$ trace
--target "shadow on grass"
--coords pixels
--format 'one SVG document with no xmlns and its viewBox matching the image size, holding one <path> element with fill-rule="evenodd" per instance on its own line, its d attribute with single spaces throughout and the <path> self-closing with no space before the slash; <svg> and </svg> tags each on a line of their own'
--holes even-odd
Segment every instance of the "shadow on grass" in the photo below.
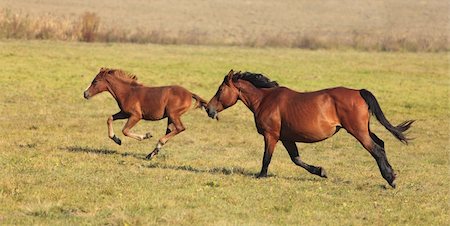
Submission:
<svg viewBox="0 0 450 226">
<path fill-rule="evenodd" d="M 115 150 L 106 149 L 75 146 L 69 146 L 67 147 L 62 147 L 59 149 L 71 152 L 88 153 L 96 154 L 101 155 L 114 155 L 124 157 L 130 157 L 130 156 L 139 160 L 145 160 L 148 164 L 143 163 L 142 166 L 147 168 L 154 169 L 165 169 L 185 171 L 195 173 L 223 174 L 224 175 L 242 175 L 247 177 L 251 177 L 256 179 L 257 173 L 251 172 L 247 170 L 242 167 L 217 167 L 206 169 L 202 169 L 193 167 L 189 165 L 172 165 L 164 163 L 158 162 L 155 160 L 150 161 L 146 159 L 146 155 L 127 152 L 123 153 L 120 153 Z M 268 178 L 279 178 L 288 180 L 301 181 L 317 181 L 321 180 L 320 178 L 300 177 L 287 177 L 277 176 L 269 173 Z"/>
<path fill-rule="evenodd" d="M 145 160 L 145 155 L 141 154 L 132 153 L 128 152 L 120 153 L 114 150 L 105 149 L 97 148 L 84 147 L 76 146 L 70 146 L 66 147 L 62 147 L 59 149 L 64 150 L 71 152 L 89 153 L 103 155 L 115 155 L 123 157 L 127 157 L 130 156 L 140 160 Z"/>
<path fill-rule="evenodd" d="M 164 164 L 157 162 L 152 162 L 148 164 L 143 164 L 142 166 L 149 168 L 169 169 L 174 170 L 189 171 L 187 172 L 200 173 L 218 174 L 229 175 L 242 175 L 250 177 L 256 177 L 257 174 L 248 171 L 241 167 L 216 167 L 208 169 L 201 169 L 193 167 L 189 165 L 176 166 L 172 165 Z"/>
<path fill-rule="evenodd" d="M 226 175 L 242 175 L 248 177 L 255 178 L 253 179 L 258 179 L 257 177 L 258 173 L 254 173 L 247 170 L 241 167 L 216 167 L 208 169 L 200 169 L 193 167 L 189 165 L 175 166 L 157 162 L 152 162 L 149 164 L 143 164 L 142 167 L 164 169 L 179 170 L 197 173 L 221 174 Z M 293 176 L 295 177 L 287 176 L 289 177 L 283 176 L 279 176 L 269 173 L 266 178 L 278 178 L 285 180 L 311 182 L 315 182 L 319 181 L 324 180 L 323 178 L 304 176 Z M 261 178 L 259 179 L 264 180 L 265 178 Z"/>
</svg>

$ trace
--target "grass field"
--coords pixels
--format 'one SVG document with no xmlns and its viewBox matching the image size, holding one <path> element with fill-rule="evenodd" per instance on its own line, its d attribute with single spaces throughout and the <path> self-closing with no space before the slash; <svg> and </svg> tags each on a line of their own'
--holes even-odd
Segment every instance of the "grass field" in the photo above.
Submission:
<svg viewBox="0 0 450 226">
<path fill-rule="evenodd" d="M 449 225 L 449 73 L 447 53 L 372 53 L 352 51 L 310 51 L 290 49 L 258 49 L 230 47 L 174 46 L 45 42 L 0 41 L 0 138 L 0 225 L 49 225 L 84 224 L 143 225 L 151 224 L 220 225 Z M 107 137 L 106 118 L 119 110 L 115 102 L 106 92 L 86 102 L 81 94 L 102 66 L 124 69 L 135 73 L 144 84 L 155 86 L 159 85 L 180 84 L 208 100 L 212 97 L 226 72 L 231 68 L 263 73 L 281 84 L 300 91 L 309 91 L 335 86 L 343 86 L 368 89 L 374 93 L 389 120 L 395 124 L 407 119 L 417 119 L 409 135 L 415 138 L 408 146 L 401 144 L 373 119 L 372 128 L 385 142 L 388 157 L 398 175 L 397 189 L 391 189 L 381 176 L 375 162 L 359 143 L 344 131 L 323 142 L 315 144 L 297 144 L 306 163 L 324 166 L 328 173 L 329 179 L 319 178 L 294 165 L 281 145 L 277 145 L 267 179 L 255 179 L 254 175 L 259 172 L 263 153 L 263 138 L 256 133 L 251 113 L 242 103 L 222 113 L 220 122 L 209 119 L 201 110 L 192 110 L 182 118 L 188 130 L 171 140 L 153 161 L 143 160 L 156 144 L 156 138 L 139 142 L 125 137 L 119 132 L 124 122 L 116 121 L 113 126 L 124 143 L 119 147 Z M 151 131 L 157 137 L 164 134 L 166 121 L 139 123 L 134 131 L 141 133 Z"/>
</svg>

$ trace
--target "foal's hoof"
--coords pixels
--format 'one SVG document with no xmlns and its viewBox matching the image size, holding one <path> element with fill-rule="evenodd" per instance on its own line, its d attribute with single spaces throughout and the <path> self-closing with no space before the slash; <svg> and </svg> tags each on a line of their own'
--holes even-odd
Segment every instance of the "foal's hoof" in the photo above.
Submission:
<svg viewBox="0 0 450 226">
<path fill-rule="evenodd" d="M 157 153 L 158 152 L 154 153 L 156 152 L 152 152 L 146 156 L 146 159 L 149 160 L 153 159 L 153 158 Z"/>
<path fill-rule="evenodd" d="M 147 132 L 143 138 L 144 139 L 148 139 L 153 137 L 150 132 L 148 134 Z"/>
<path fill-rule="evenodd" d="M 121 140 L 115 135 L 111 138 L 116 144 L 121 145 L 122 141 L 121 143 Z"/>
</svg>

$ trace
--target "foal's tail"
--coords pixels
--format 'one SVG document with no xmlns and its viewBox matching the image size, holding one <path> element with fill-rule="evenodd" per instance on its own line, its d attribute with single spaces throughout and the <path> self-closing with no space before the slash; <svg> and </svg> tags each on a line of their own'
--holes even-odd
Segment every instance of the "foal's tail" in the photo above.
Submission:
<svg viewBox="0 0 450 226">
<path fill-rule="evenodd" d="M 204 100 L 204 99 L 193 93 L 192 94 L 192 98 L 195 99 L 196 103 L 195 104 L 195 108 L 197 108 L 206 109 L 207 103 L 208 102 Z"/>
<path fill-rule="evenodd" d="M 382 111 L 380 106 L 374 95 L 369 91 L 364 89 L 362 89 L 361 91 L 360 89 L 360 94 L 367 104 L 371 113 L 376 116 L 377 120 L 388 130 L 399 140 L 406 145 L 410 139 L 406 137 L 403 133 L 411 127 L 411 124 L 416 120 L 408 120 L 403 122 L 396 126 L 393 126 L 386 118 L 383 112 Z"/>
</svg>

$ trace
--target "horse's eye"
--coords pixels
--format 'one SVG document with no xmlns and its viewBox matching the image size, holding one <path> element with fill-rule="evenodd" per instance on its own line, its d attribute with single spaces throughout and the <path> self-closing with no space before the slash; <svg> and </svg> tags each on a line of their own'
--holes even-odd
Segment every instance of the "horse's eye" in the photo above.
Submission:
<svg viewBox="0 0 450 226">
<path fill-rule="evenodd" d="M 92 83 L 92 85 L 96 85 L 97 81 L 95 79 Z"/>
</svg>

